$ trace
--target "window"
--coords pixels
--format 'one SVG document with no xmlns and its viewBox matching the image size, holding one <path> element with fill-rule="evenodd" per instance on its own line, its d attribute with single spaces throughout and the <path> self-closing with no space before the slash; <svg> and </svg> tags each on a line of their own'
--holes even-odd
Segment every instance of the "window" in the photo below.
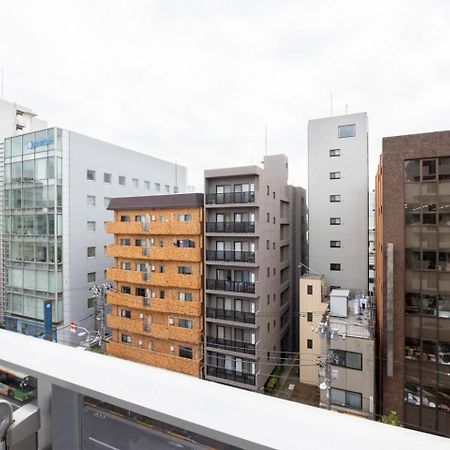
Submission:
<svg viewBox="0 0 450 450">
<path fill-rule="evenodd" d="M 165 290 L 160 290 L 160 293 L 159 298 L 161 299 L 165 299 Z"/>
<path fill-rule="evenodd" d="M 96 203 L 96 197 L 91 195 L 88 195 L 87 198 L 87 205 L 90 207 L 95 207 Z"/>
<path fill-rule="evenodd" d="M 270 277 L 270 267 L 267 267 L 267 277 Z"/>
<path fill-rule="evenodd" d="M 270 294 L 268 294 L 267 297 L 267 304 L 270 304 Z"/>
<path fill-rule="evenodd" d="M 307 348 L 309 349 L 313 349 L 313 340 L 311 339 L 307 339 Z"/>
<path fill-rule="evenodd" d="M 339 195 L 330 195 L 330 202 L 341 202 L 341 196 Z"/>
<path fill-rule="evenodd" d="M 131 337 L 130 335 L 122 334 L 121 335 L 121 341 L 124 343 L 131 343 L 132 341 Z"/>
<path fill-rule="evenodd" d="M 131 290 L 130 286 L 121 286 L 121 292 L 127 294 L 131 294 Z"/>
<path fill-rule="evenodd" d="M 186 301 L 191 302 L 192 300 L 192 293 L 188 292 L 179 292 L 178 295 L 178 299 L 181 301 Z"/>
<path fill-rule="evenodd" d="M 87 308 L 90 309 L 95 307 L 95 302 L 96 298 L 95 297 L 91 297 L 87 299 Z"/>
<path fill-rule="evenodd" d="M 93 247 L 88 247 L 87 250 L 87 257 L 95 257 L 96 255 L 96 248 L 95 246 Z"/>
<path fill-rule="evenodd" d="M 131 312 L 130 310 L 122 309 L 120 311 L 120 315 L 121 317 L 131 319 Z"/>
<path fill-rule="evenodd" d="M 330 179 L 340 179 L 341 177 L 341 172 L 339 171 L 335 172 L 330 172 Z"/>
<path fill-rule="evenodd" d="M 120 239 L 120 245 L 125 246 L 130 246 L 131 244 L 130 239 L 126 238 L 122 239 Z"/>
<path fill-rule="evenodd" d="M 136 215 L 135 218 L 135 222 L 143 222 L 144 220 L 143 216 L 141 215 Z"/>
<path fill-rule="evenodd" d="M 160 183 L 155 183 L 155 190 L 159 192 L 161 189 Z"/>
<path fill-rule="evenodd" d="M 103 179 L 105 184 L 106 183 L 111 184 L 112 182 L 112 175 L 109 173 L 104 173 Z"/>
<path fill-rule="evenodd" d="M 270 213 L 265 213 L 267 214 L 266 219 L 267 222 L 270 222 Z"/>
<path fill-rule="evenodd" d="M 174 186 L 173 191 L 174 193 L 178 193 L 179 191 L 179 190 L 178 186 Z"/>
<path fill-rule="evenodd" d="M 192 220 L 192 216 L 189 214 L 183 214 L 178 216 L 178 221 L 190 221 Z"/>
<path fill-rule="evenodd" d="M 131 270 L 131 263 L 129 262 L 121 262 L 120 266 L 122 270 Z"/>
<path fill-rule="evenodd" d="M 146 190 L 150 190 L 150 181 L 144 180 L 144 187 Z"/>
<path fill-rule="evenodd" d="M 164 265 L 160 265 L 159 271 L 160 273 L 164 273 L 165 272 L 165 268 Z"/>
<path fill-rule="evenodd" d="M 307 312 L 307 320 L 308 322 L 312 322 L 313 320 L 313 313 L 311 312 Z"/>
<path fill-rule="evenodd" d="M 96 281 L 96 272 L 92 272 L 87 274 L 87 281 L 88 283 L 92 283 Z"/>
<path fill-rule="evenodd" d="M 176 240 L 174 241 L 174 245 L 181 248 L 195 248 L 195 241 L 188 239 L 185 239 L 181 240 Z"/>
<path fill-rule="evenodd" d="M 340 155 L 340 149 L 330 149 L 329 152 L 329 156 L 332 157 L 339 157 Z"/>
<path fill-rule="evenodd" d="M 266 249 L 270 249 L 270 242 L 268 239 L 266 242 Z"/>
<path fill-rule="evenodd" d="M 313 293 L 313 285 L 307 285 L 307 293 L 308 295 L 312 295 Z"/>
<path fill-rule="evenodd" d="M 266 193 L 269 197 L 270 193 L 270 187 L 268 184 L 266 187 Z"/>
<path fill-rule="evenodd" d="M 339 263 L 330 263 L 330 270 L 333 271 L 341 271 L 341 264 Z"/>
<path fill-rule="evenodd" d="M 331 402 L 332 404 L 360 410 L 362 409 L 362 394 L 360 393 L 333 388 L 331 388 Z"/>
<path fill-rule="evenodd" d="M 180 347 L 179 350 L 179 356 L 185 358 L 192 359 L 192 348 L 188 347 Z"/>
<path fill-rule="evenodd" d="M 96 230 L 96 222 L 94 221 L 87 221 L 87 231 L 91 232 L 95 232 Z"/>
<path fill-rule="evenodd" d="M 361 353 L 346 351 L 341 350 L 331 349 L 331 364 L 334 365 L 357 370 L 362 370 L 362 355 Z"/>
<path fill-rule="evenodd" d="M 179 327 L 184 328 L 192 329 L 192 320 L 188 319 L 181 319 L 180 317 L 178 324 Z"/>
<path fill-rule="evenodd" d="M 147 267 L 146 263 L 135 263 L 136 271 L 141 272 L 147 272 Z"/>
<path fill-rule="evenodd" d="M 178 273 L 181 274 L 192 274 L 192 268 L 189 266 L 178 266 Z"/>
<path fill-rule="evenodd" d="M 139 187 L 139 183 L 138 179 L 134 178 L 132 178 L 132 187 L 137 188 Z"/>
<path fill-rule="evenodd" d="M 276 245 L 274 241 L 273 243 L 273 249 L 277 248 L 276 247 Z"/>
<path fill-rule="evenodd" d="M 141 247 L 145 246 L 145 240 L 141 239 L 136 239 L 135 242 L 135 246 L 140 247 Z"/>
<path fill-rule="evenodd" d="M 129 222 L 130 220 L 130 216 L 128 215 L 121 215 L 120 218 L 120 222 Z"/>
<path fill-rule="evenodd" d="M 341 246 L 341 241 L 339 241 L 331 240 L 330 243 L 330 247 L 333 248 L 340 248 Z"/>
<path fill-rule="evenodd" d="M 121 185 L 125 186 L 126 184 L 126 177 L 124 176 L 120 176 L 119 174 L 118 179 L 118 184 Z"/>
<path fill-rule="evenodd" d="M 342 138 L 355 137 L 356 135 L 356 124 L 352 124 L 348 125 L 338 126 L 338 138 Z"/>
<path fill-rule="evenodd" d="M 165 192 L 170 193 L 170 185 L 165 185 Z"/>
<path fill-rule="evenodd" d="M 267 332 L 270 332 L 270 322 L 268 322 L 267 325 Z"/>
<path fill-rule="evenodd" d="M 107 197 L 104 197 L 104 207 L 106 207 L 106 209 L 109 205 L 111 198 Z"/>
<path fill-rule="evenodd" d="M 95 170 L 93 170 L 87 169 L 87 180 L 94 181 L 95 181 L 96 177 L 96 173 Z"/>
<path fill-rule="evenodd" d="M 330 220 L 330 225 L 341 225 L 341 218 L 339 217 L 331 217 Z"/>
</svg>

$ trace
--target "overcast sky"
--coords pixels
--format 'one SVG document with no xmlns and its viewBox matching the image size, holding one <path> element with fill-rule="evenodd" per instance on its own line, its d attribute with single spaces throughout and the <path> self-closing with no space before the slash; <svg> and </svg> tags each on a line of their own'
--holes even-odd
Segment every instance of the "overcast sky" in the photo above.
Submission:
<svg viewBox="0 0 450 450">
<path fill-rule="evenodd" d="M 253 0 L 203 1 L 179 0 L 75 0 L 0 0 L 0 65 L 5 71 L 5 99 L 29 106 L 51 125 L 56 125 L 186 165 L 189 171 L 189 183 L 202 190 L 202 169 L 258 163 L 265 151 L 265 123 L 268 127 L 268 153 L 286 153 L 290 160 L 290 183 L 307 186 L 307 120 L 330 115 L 330 93 L 333 93 L 334 114 L 343 114 L 347 104 L 349 112 L 368 111 L 371 172 L 372 177 L 384 136 L 450 129 L 450 0 L 362 1 Z"/>
</svg>

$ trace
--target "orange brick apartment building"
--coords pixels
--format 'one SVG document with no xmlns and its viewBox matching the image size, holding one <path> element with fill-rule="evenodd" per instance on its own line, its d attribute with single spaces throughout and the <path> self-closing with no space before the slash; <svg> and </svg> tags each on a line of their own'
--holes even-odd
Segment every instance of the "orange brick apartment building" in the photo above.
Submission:
<svg viewBox="0 0 450 450">
<path fill-rule="evenodd" d="M 107 231 L 114 234 L 114 243 L 107 248 L 107 255 L 114 258 L 114 267 L 107 270 L 107 279 L 113 281 L 113 289 L 107 294 L 107 302 L 112 305 L 112 312 L 108 317 L 107 324 L 112 330 L 112 337 L 107 346 L 107 354 L 200 377 L 203 357 L 202 341 L 203 317 L 203 194 L 181 194 L 120 198 L 111 199 L 108 209 L 114 210 L 114 221 L 107 225 Z"/>
</svg>

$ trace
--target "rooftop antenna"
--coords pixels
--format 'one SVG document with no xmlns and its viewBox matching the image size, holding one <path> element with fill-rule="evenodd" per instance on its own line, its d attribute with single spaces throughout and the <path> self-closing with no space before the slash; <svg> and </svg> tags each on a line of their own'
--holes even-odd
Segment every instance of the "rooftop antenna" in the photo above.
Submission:
<svg viewBox="0 0 450 450">
<path fill-rule="evenodd" d="M 4 99 L 4 69 L 2 66 L 1 73 L 1 99 Z"/>
<path fill-rule="evenodd" d="M 333 94 L 331 91 L 330 96 L 330 116 L 333 116 Z"/>
<path fill-rule="evenodd" d="M 266 123 L 265 128 L 265 155 L 269 154 L 268 153 L 268 128 Z"/>
</svg>

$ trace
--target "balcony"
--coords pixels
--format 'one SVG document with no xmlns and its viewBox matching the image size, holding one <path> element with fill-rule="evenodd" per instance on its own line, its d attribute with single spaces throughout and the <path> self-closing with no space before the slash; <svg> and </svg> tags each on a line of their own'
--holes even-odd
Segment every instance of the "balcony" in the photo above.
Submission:
<svg viewBox="0 0 450 450">
<path fill-rule="evenodd" d="M 233 351 L 233 352 L 249 354 L 254 355 L 256 354 L 255 344 L 253 344 L 248 342 L 226 339 L 211 336 L 207 336 L 207 346 L 225 350 Z"/>
<path fill-rule="evenodd" d="M 255 233 L 255 222 L 236 222 L 206 222 L 206 232 L 209 233 Z"/>
<path fill-rule="evenodd" d="M 202 315 L 202 303 L 182 301 L 175 299 L 170 299 L 148 298 L 110 291 L 107 295 L 107 302 L 113 305 L 132 308 L 152 312 L 160 312 L 170 314 L 177 314 L 189 316 L 194 316 L 198 317 Z"/>
<path fill-rule="evenodd" d="M 169 222 L 152 221 L 148 222 L 122 222 L 114 221 L 112 222 L 108 222 L 106 228 L 107 233 L 113 234 L 136 235 L 174 235 L 178 236 L 187 235 L 200 235 L 202 226 L 199 222 L 187 221 L 183 222 L 179 221 Z"/>
<path fill-rule="evenodd" d="M 143 348 L 131 346 L 132 345 L 113 342 L 109 342 L 107 345 L 107 353 L 112 356 L 132 360 L 137 362 L 175 371 L 198 377 L 200 376 L 200 361 L 195 360 L 191 360 L 174 355 L 158 353 L 149 351 Z"/>
<path fill-rule="evenodd" d="M 206 194 L 206 204 L 230 204 L 255 203 L 255 191 L 249 191 L 247 192 L 236 192 L 220 193 Z"/>
<path fill-rule="evenodd" d="M 201 345 L 201 330 L 184 328 L 154 323 L 148 324 L 140 320 L 129 319 L 112 315 L 107 316 L 107 323 L 108 327 L 115 329 L 143 335 L 147 335 L 157 339 L 170 340 L 185 343 Z"/>
<path fill-rule="evenodd" d="M 255 324 L 255 313 L 239 311 L 222 309 L 207 307 L 206 310 L 206 317 L 209 318 L 221 320 L 231 321 L 244 323 Z"/>
<path fill-rule="evenodd" d="M 206 250 L 206 260 L 209 261 L 237 262 L 248 263 L 255 263 L 255 252 L 247 251 L 220 251 Z"/>
<path fill-rule="evenodd" d="M 132 246 L 110 245 L 107 248 L 107 256 L 115 257 L 150 260 L 157 261 L 175 261 L 198 262 L 202 261 L 202 249 L 198 248 L 189 248 L 172 246 L 166 247 L 160 247 L 152 246 L 148 247 Z"/>
<path fill-rule="evenodd" d="M 207 279 L 206 282 L 206 289 L 210 290 L 214 290 L 236 292 L 247 293 L 254 294 L 255 292 L 256 283 L 252 282 L 236 281 L 227 280 Z"/>
<path fill-rule="evenodd" d="M 248 373 L 240 372 L 223 368 L 216 367 L 212 367 L 208 366 L 207 369 L 207 375 L 214 377 L 245 384 L 250 385 L 255 385 L 256 379 L 255 375 Z"/>
</svg>

